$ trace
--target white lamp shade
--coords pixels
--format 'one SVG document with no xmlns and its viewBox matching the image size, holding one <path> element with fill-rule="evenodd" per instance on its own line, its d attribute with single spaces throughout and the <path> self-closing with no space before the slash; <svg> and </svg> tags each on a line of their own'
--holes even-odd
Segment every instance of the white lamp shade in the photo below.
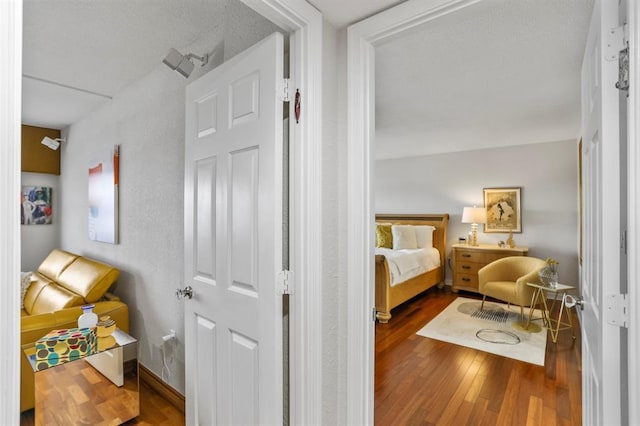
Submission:
<svg viewBox="0 0 640 426">
<path fill-rule="evenodd" d="M 484 207 L 464 207 L 462 217 L 462 223 L 486 223 L 487 218 L 486 211 Z"/>
</svg>

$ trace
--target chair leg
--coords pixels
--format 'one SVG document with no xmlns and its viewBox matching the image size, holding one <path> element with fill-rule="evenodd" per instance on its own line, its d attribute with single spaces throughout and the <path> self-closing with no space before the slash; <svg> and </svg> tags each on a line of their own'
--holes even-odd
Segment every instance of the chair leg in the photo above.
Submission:
<svg viewBox="0 0 640 426">
<path fill-rule="evenodd" d="M 524 321 L 524 309 L 522 305 L 520 305 L 520 320 L 523 321 Z"/>
<path fill-rule="evenodd" d="M 483 295 L 483 297 L 480 310 L 482 311 L 483 309 L 484 304 L 486 297 L 486 295 Z"/>
</svg>

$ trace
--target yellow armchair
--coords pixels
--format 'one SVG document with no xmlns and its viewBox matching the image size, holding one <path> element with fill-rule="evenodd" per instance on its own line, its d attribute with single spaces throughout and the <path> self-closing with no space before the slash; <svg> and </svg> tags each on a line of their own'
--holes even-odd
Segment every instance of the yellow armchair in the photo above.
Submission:
<svg viewBox="0 0 640 426">
<path fill-rule="evenodd" d="M 120 272 L 115 268 L 106 264 L 61 250 L 54 249 L 33 274 L 33 280 L 24 297 L 24 308 L 21 313 L 21 346 L 32 344 L 52 330 L 77 327 L 77 320 L 82 312 L 80 306 L 90 303 L 95 305 L 94 312 L 99 316 L 109 315 L 123 331 L 129 332 L 128 307 L 115 296 L 106 292 L 118 277 Z M 29 363 L 21 350 L 21 412 L 33 408 L 35 403 L 34 382 L 34 374 Z"/>
<path fill-rule="evenodd" d="M 483 295 L 481 310 L 483 309 L 485 300 L 487 296 L 512 304 L 520 306 L 521 319 L 524 317 L 524 306 L 530 306 L 532 298 L 535 289 L 527 285 L 527 282 L 540 283 L 538 273 L 547 263 L 543 260 L 535 257 L 519 256 L 512 256 L 499 259 L 485 266 L 478 271 L 479 292 Z"/>
</svg>

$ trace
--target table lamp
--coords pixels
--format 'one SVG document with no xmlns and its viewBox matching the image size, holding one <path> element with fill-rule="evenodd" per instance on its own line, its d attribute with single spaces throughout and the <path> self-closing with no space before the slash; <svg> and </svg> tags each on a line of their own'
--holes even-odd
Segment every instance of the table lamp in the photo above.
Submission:
<svg viewBox="0 0 640 426">
<path fill-rule="evenodd" d="M 478 224 L 481 223 L 485 224 L 487 219 L 485 207 L 464 207 L 462 217 L 462 223 L 471 223 L 471 238 L 470 245 L 474 246 L 478 246 L 477 237 Z"/>
</svg>

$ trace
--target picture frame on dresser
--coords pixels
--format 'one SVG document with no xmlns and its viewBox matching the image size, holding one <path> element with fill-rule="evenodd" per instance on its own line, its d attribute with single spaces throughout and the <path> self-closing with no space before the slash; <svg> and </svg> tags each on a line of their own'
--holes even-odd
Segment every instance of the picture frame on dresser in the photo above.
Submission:
<svg viewBox="0 0 640 426">
<path fill-rule="evenodd" d="M 501 188 L 483 188 L 484 204 L 486 210 L 487 220 L 484 229 L 484 233 L 506 233 L 510 232 L 517 233 L 522 233 L 521 202 L 521 187 L 505 187 Z"/>
</svg>

